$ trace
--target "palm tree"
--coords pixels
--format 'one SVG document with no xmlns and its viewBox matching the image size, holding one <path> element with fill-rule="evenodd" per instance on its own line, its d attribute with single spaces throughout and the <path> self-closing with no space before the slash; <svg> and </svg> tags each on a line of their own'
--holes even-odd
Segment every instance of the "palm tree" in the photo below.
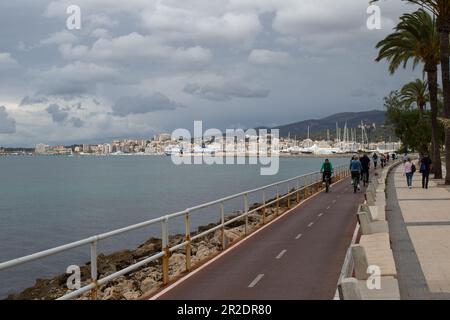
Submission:
<svg viewBox="0 0 450 320">
<path fill-rule="evenodd" d="M 439 51 L 440 45 L 440 41 L 436 26 L 436 20 L 422 8 L 417 11 L 410 14 L 401 15 L 399 24 L 394 28 L 394 32 L 378 43 L 376 47 L 380 50 L 376 62 L 385 59 L 389 62 L 389 72 L 392 74 L 402 65 L 405 69 L 409 61 L 412 61 L 412 66 L 413 70 L 420 62 L 424 64 L 424 71 L 427 75 L 429 96 L 431 109 L 432 133 L 433 157 L 435 161 L 435 178 L 442 178 L 442 171 L 440 157 L 440 152 L 438 134 L 437 128 L 438 128 L 437 116 L 438 110 L 438 100 L 437 67 L 440 61 Z"/>
<path fill-rule="evenodd" d="M 415 104 L 418 109 L 422 112 L 426 109 L 426 105 L 429 101 L 428 88 L 428 82 L 420 80 L 421 79 L 416 79 L 416 80 L 407 84 L 401 89 L 400 93 L 400 97 L 401 101 L 405 106 L 409 107 Z"/>
<path fill-rule="evenodd" d="M 414 4 L 419 5 L 437 17 L 437 27 L 440 37 L 440 52 L 441 70 L 444 106 L 444 114 L 447 119 L 450 119 L 450 66 L 449 62 L 450 48 L 450 42 L 449 38 L 450 32 L 450 0 L 401 0 Z M 445 147 L 446 151 L 445 155 L 446 159 L 446 175 L 445 182 L 448 186 L 450 183 L 450 128 L 446 127 L 445 130 Z M 371 4 L 380 0 L 370 0 Z"/>
</svg>

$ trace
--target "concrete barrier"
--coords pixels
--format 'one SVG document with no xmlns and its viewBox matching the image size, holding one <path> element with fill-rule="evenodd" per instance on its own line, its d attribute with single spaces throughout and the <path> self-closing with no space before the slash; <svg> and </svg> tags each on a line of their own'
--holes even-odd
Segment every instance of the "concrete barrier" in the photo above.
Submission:
<svg viewBox="0 0 450 320">
<path fill-rule="evenodd" d="M 359 224 L 360 224 L 362 234 L 365 235 L 377 233 L 388 233 L 389 231 L 388 225 L 386 221 L 372 221 L 371 217 L 368 212 L 365 211 L 360 209 L 357 215 Z"/>
<path fill-rule="evenodd" d="M 380 272 L 379 276 L 388 276 L 397 277 L 397 271 L 395 266 L 395 262 L 393 256 L 392 250 L 388 247 L 378 244 L 373 244 L 370 246 L 365 246 L 359 244 L 351 246 L 352 254 L 354 261 L 354 268 L 355 278 L 359 280 L 367 280 L 372 274 L 367 273 L 369 266 L 377 267 L 379 272 Z"/>
<path fill-rule="evenodd" d="M 388 174 L 400 161 L 396 161 L 383 168 L 372 180 L 369 184 L 365 194 L 365 203 L 359 206 L 357 216 L 360 228 L 361 236 L 358 244 L 351 245 L 349 249 L 349 256 L 353 267 L 352 272 L 342 277 L 338 285 L 338 290 L 340 299 L 345 300 L 383 300 L 400 299 L 400 293 L 397 279 L 397 272 L 389 236 L 389 229 L 386 217 L 386 183 Z M 379 279 L 380 287 L 375 288 L 367 282 L 374 280 L 373 277 Z M 374 270 L 379 271 L 379 274 L 371 274 Z M 375 267 L 375 269 L 368 268 Z"/>
<path fill-rule="evenodd" d="M 338 287 L 340 297 L 344 300 L 400 300 L 400 296 L 398 282 L 395 278 L 391 277 L 380 277 L 380 289 L 375 288 L 370 290 L 366 280 L 358 280 L 354 278 L 346 278 L 342 280 Z"/>
<path fill-rule="evenodd" d="M 385 208 L 386 207 L 373 205 L 373 206 L 366 204 L 362 204 L 359 210 L 362 211 L 366 212 L 370 215 L 369 216 L 371 222 L 376 221 L 386 221 L 386 213 Z"/>
</svg>

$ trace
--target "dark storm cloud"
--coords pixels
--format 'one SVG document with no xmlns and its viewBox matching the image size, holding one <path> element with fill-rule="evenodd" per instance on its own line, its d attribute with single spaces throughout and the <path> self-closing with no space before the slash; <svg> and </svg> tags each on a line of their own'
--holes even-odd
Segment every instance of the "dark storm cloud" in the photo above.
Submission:
<svg viewBox="0 0 450 320">
<path fill-rule="evenodd" d="M 201 97 L 201 98 L 216 101 L 225 101 L 230 100 L 233 98 L 266 98 L 269 94 L 270 91 L 268 89 L 256 88 L 251 88 L 244 85 L 239 84 L 227 83 L 219 85 L 201 85 L 194 83 L 187 83 L 184 88 L 183 91 L 187 93 Z"/>
<path fill-rule="evenodd" d="M 6 110 L 5 106 L 0 106 L 0 134 L 11 134 L 16 132 L 16 123 L 15 119 L 11 118 Z"/>
<path fill-rule="evenodd" d="M 49 100 L 45 97 L 33 97 L 25 96 L 21 101 L 19 105 L 19 106 L 23 106 L 30 105 L 47 103 L 48 101 Z"/>
<path fill-rule="evenodd" d="M 113 136 L 139 135 L 152 129 L 169 131 L 181 127 L 201 116 L 214 127 L 223 128 L 232 123 L 241 123 L 248 127 L 275 123 L 279 124 L 325 116 L 342 111 L 383 108 L 383 96 L 420 76 L 420 72 L 401 71 L 389 78 L 385 64 L 373 62 L 376 55 L 375 44 L 389 33 L 401 14 L 415 8 L 400 1 L 379 1 L 382 11 L 382 30 L 369 31 L 366 27 L 368 1 L 354 0 L 284 0 L 223 0 L 145 1 L 65 0 L 17 0 L 0 2 L 0 18 L 5 28 L 0 28 L 0 105 L 30 105 L 34 107 L 9 108 L 6 128 L 11 131 L 16 120 L 18 129 L 13 142 L 28 145 L 32 139 L 45 140 L 47 136 L 60 137 L 61 142 L 70 137 L 79 141 L 104 136 L 106 129 Z M 71 3 L 82 7 L 82 30 L 66 29 L 66 9 Z M 39 104 L 48 107 L 44 117 L 39 117 Z M 53 121 L 62 125 L 49 125 L 47 113 L 52 116 Z M 165 92 L 170 98 L 158 93 L 151 96 L 151 92 Z M 175 112 L 154 112 L 166 109 Z M 135 114 L 140 117 L 126 117 Z M 193 106 L 183 109 L 183 105 Z"/>
<path fill-rule="evenodd" d="M 116 102 L 112 107 L 113 112 L 112 113 L 113 115 L 121 117 L 125 117 L 131 114 L 142 114 L 159 111 L 166 110 L 174 110 L 179 108 L 183 108 L 185 107 L 181 104 L 171 100 L 162 93 L 156 93 L 152 95 L 144 97 L 139 95 L 137 96 L 127 96 L 119 98 Z"/>
<path fill-rule="evenodd" d="M 76 117 L 72 117 L 69 121 L 71 122 L 74 127 L 78 128 L 83 127 L 84 123 L 84 121 L 80 120 L 82 119 Z"/>
<path fill-rule="evenodd" d="M 46 109 L 46 110 L 52 117 L 52 118 L 55 123 L 63 123 L 68 117 L 69 113 L 56 104 L 50 104 Z"/>
</svg>

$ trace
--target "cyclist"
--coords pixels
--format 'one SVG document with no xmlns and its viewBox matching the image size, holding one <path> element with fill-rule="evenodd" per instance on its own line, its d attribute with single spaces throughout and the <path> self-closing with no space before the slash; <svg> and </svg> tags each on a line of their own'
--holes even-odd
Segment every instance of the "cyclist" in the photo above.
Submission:
<svg viewBox="0 0 450 320">
<path fill-rule="evenodd" d="M 323 179 L 323 184 L 325 184 L 325 180 L 327 176 L 329 180 L 329 184 L 331 184 L 331 177 L 333 173 L 333 168 L 332 163 L 328 160 L 330 159 L 325 159 L 325 162 L 322 164 L 321 171 Z"/>
<path fill-rule="evenodd" d="M 369 175 L 370 163 L 370 159 L 365 152 L 364 154 L 360 159 L 362 170 L 361 169 L 362 177 L 363 179 L 366 184 L 369 182 Z"/>
<path fill-rule="evenodd" d="M 353 185 L 355 186 L 355 183 L 357 188 L 359 191 L 360 189 L 359 183 L 360 179 L 360 175 L 362 168 L 361 162 L 360 161 L 357 156 L 353 156 L 351 162 L 350 161 L 350 166 L 349 168 L 351 172 L 352 184 Z"/>
</svg>

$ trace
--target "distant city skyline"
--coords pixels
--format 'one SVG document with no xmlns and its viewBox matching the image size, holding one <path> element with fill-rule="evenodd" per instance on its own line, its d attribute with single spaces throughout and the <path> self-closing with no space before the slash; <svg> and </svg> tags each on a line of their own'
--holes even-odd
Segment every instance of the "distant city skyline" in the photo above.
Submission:
<svg viewBox="0 0 450 320">
<path fill-rule="evenodd" d="M 30 147 L 42 141 L 54 144 L 70 144 L 78 141 L 99 142 L 116 138 L 150 136 L 159 132 L 168 132 L 199 119 L 212 128 L 273 126 L 313 118 L 318 118 L 337 112 L 382 109 L 384 96 L 411 78 L 411 72 L 403 71 L 395 77 L 386 78 L 384 69 L 376 65 L 374 44 L 388 34 L 405 8 L 402 3 L 393 1 L 381 2 L 382 30 L 368 30 L 366 26 L 368 2 L 356 0 L 331 1 L 221 0 L 152 1 L 138 0 L 106 4 L 103 0 L 76 0 L 81 12 L 81 30 L 68 30 L 66 9 L 73 1 L 21 0 L 0 3 L 0 18 L 4 27 L 0 31 L 0 145 Z M 422 77 L 418 70 L 413 76 Z"/>
</svg>

